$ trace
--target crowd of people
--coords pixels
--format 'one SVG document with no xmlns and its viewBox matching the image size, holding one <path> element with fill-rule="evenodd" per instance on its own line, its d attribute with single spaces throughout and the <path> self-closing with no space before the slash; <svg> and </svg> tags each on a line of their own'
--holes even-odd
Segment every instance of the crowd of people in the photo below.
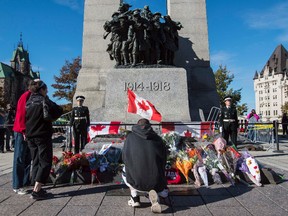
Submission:
<svg viewBox="0 0 288 216">
<path fill-rule="evenodd" d="M 0 153 L 4 153 L 5 151 L 4 149 L 6 148 L 6 152 L 12 152 L 12 150 L 10 149 L 14 148 L 14 136 L 12 128 L 13 128 L 13 124 L 15 115 L 13 110 L 8 104 L 7 109 L 8 110 L 0 109 Z"/>
<path fill-rule="evenodd" d="M 37 200 L 46 199 L 48 195 L 47 191 L 42 187 L 48 179 L 51 170 L 53 153 L 52 138 L 53 129 L 52 122 L 61 116 L 63 111 L 61 107 L 55 103 L 51 101 L 47 95 L 48 91 L 47 85 L 42 80 L 29 80 L 28 90 L 22 94 L 18 101 L 15 116 L 13 127 L 15 143 L 14 144 L 14 152 L 12 182 L 13 191 L 19 195 L 27 194 L 26 187 L 33 186 L 31 198 Z M 162 140 L 153 130 L 148 119 L 140 119 L 137 124 L 132 127 L 132 131 L 128 134 L 124 145 L 122 157 L 125 164 L 123 171 L 123 180 L 131 190 L 131 197 L 128 202 L 129 206 L 136 207 L 140 206 L 139 192 L 145 192 L 149 196 L 151 203 L 151 210 L 155 213 L 161 213 L 161 208 L 160 201 L 165 200 L 168 196 L 167 182 L 165 177 L 166 149 Z M 77 96 L 77 106 L 73 108 L 72 117 L 70 124 L 74 131 L 75 144 L 75 153 L 82 151 L 86 143 L 86 134 L 81 133 L 90 125 L 89 113 L 89 109 L 82 105 L 85 97 L 81 96 Z M 139 172 L 139 167 L 146 167 L 145 171 Z"/>
<path fill-rule="evenodd" d="M 47 195 L 46 191 L 42 189 L 42 185 L 44 185 L 48 178 L 52 164 L 52 157 L 53 153 L 52 142 L 52 135 L 53 131 L 52 122 L 61 116 L 64 110 L 58 105 L 50 100 L 47 95 L 48 91 L 47 85 L 42 80 L 36 79 L 38 80 L 30 80 L 28 86 L 28 90 L 20 96 L 17 104 L 14 122 L 6 128 L 12 129 L 13 125 L 14 137 L 14 153 L 12 179 L 12 186 L 14 192 L 20 195 L 27 194 L 27 191 L 22 188 L 33 185 L 33 189 L 30 197 L 37 200 L 42 199 Z M 0 142 L 4 142 L 2 138 Z M 31 164 L 32 166 L 32 173 L 31 170 Z"/>
</svg>

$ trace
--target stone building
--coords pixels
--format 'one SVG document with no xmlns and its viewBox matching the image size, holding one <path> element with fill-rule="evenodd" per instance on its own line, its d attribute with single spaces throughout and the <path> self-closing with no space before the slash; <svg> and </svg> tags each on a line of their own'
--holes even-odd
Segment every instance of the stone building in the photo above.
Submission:
<svg viewBox="0 0 288 216">
<path fill-rule="evenodd" d="M 23 46 L 22 37 L 21 37 L 16 49 L 13 52 L 12 57 L 10 61 L 10 66 L 4 63 L 0 62 L 0 87 L 1 91 L 0 99 L 3 103 L 2 104 L 3 108 L 7 108 L 4 106 L 8 104 L 13 108 L 16 108 L 17 102 L 19 98 L 27 89 L 27 84 L 29 80 L 34 79 L 40 78 L 39 72 L 33 72 L 29 58 L 29 51 L 25 50 Z"/>
<path fill-rule="evenodd" d="M 256 112 L 261 115 L 263 122 L 267 122 L 275 120 L 280 120 L 282 115 L 281 106 L 288 102 L 288 52 L 281 43 L 274 51 L 268 60 L 266 64 L 259 74 L 256 70 L 254 78 L 254 86 L 256 105 Z"/>
</svg>

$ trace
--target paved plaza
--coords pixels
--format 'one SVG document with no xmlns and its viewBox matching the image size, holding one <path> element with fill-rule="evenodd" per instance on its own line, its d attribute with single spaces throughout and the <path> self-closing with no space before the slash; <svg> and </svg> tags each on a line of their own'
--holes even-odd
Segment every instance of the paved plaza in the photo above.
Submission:
<svg viewBox="0 0 288 216">
<path fill-rule="evenodd" d="M 170 202 L 168 206 L 162 205 L 163 210 L 162 215 L 179 215 L 183 216 L 188 215 L 230 215 L 253 215 L 257 216 L 276 215 L 283 216 L 288 214 L 288 142 L 285 140 L 280 140 L 280 149 L 285 153 L 275 153 L 272 148 L 268 151 L 250 151 L 261 163 L 265 164 L 283 177 L 283 182 L 279 184 L 267 184 L 262 187 L 258 187 L 253 185 L 249 186 L 239 183 L 232 187 L 228 182 L 222 185 L 212 185 L 208 188 L 202 187 L 197 189 L 192 185 L 180 185 L 171 187 Z M 25 195 L 16 195 L 13 191 L 11 186 L 13 153 L 5 153 L 0 155 L 0 215 L 30 215 L 28 216 L 37 215 L 45 216 L 52 215 L 106 215 L 151 215 L 149 200 L 145 196 L 141 196 L 141 201 L 142 207 L 134 209 L 128 206 L 129 190 L 123 185 L 111 185 L 107 184 L 99 185 L 58 185 L 54 187 L 51 185 L 44 186 L 50 194 L 48 200 L 36 201 L 31 199 L 29 194 Z M 60 153 L 60 149 L 54 148 L 55 154 Z M 32 187 L 29 188 L 31 193 Z"/>
</svg>

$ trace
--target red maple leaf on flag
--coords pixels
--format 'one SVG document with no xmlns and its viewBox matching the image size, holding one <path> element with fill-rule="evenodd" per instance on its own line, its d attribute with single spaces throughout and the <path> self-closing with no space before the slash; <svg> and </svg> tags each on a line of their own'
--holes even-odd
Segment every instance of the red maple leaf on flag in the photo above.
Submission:
<svg viewBox="0 0 288 216">
<path fill-rule="evenodd" d="M 99 125 L 94 126 L 91 126 L 91 130 L 96 131 L 102 131 L 105 127 L 106 129 L 106 126 L 98 124 Z"/>
<path fill-rule="evenodd" d="M 145 101 L 143 100 L 140 102 L 142 103 L 138 102 L 138 104 L 139 108 L 145 111 L 145 112 L 150 109 L 150 107 L 146 105 Z"/>
<path fill-rule="evenodd" d="M 192 135 L 192 134 L 188 129 L 184 134 L 185 137 L 191 137 Z"/>
</svg>

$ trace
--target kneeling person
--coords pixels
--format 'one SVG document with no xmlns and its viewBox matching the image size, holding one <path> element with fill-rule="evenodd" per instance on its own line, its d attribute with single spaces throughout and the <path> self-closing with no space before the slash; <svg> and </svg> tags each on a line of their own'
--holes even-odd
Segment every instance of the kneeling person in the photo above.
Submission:
<svg viewBox="0 0 288 216">
<path fill-rule="evenodd" d="M 133 207 L 140 207 L 140 198 L 137 192 L 145 192 L 149 193 L 149 198 L 152 204 L 151 209 L 153 213 L 161 213 L 161 207 L 158 201 L 159 199 L 158 195 L 163 198 L 167 198 L 168 196 L 167 182 L 165 176 L 165 167 L 167 158 L 165 145 L 162 140 L 153 130 L 148 119 L 140 119 L 137 124 L 132 127 L 132 132 L 129 133 L 123 147 L 122 158 L 125 165 L 122 176 L 125 183 L 130 189 L 131 193 L 131 197 L 127 204 Z"/>
</svg>

